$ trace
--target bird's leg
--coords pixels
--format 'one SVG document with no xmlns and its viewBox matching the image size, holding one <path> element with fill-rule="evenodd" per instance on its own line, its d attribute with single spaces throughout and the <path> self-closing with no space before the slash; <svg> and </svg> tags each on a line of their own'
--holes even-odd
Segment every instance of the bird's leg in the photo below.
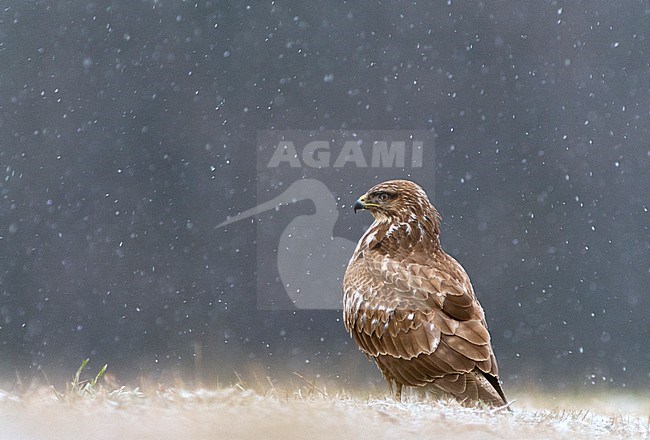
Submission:
<svg viewBox="0 0 650 440">
<path fill-rule="evenodd" d="M 401 402 L 402 388 L 404 386 L 400 383 L 396 382 L 395 384 L 396 386 L 395 399 L 397 402 Z"/>
</svg>

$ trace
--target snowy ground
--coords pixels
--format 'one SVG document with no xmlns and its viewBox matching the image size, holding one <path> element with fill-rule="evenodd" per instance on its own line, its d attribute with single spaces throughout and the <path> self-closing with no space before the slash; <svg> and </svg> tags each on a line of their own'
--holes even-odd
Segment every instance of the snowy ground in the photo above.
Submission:
<svg viewBox="0 0 650 440">
<path fill-rule="evenodd" d="M 263 395 L 238 387 L 230 387 L 225 389 L 192 391 L 168 389 L 143 394 L 136 390 L 117 390 L 109 393 L 104 388 L 90 396 L 67 393 L 64 397 L 47 388 L 31 391 L 21 397 L 0 391 L 0 438 L 5 440 L 50 439 L 246 439 L 259 438 L 280 439 L 379 438 L 492 439 L 512 438 L 539 439 L 562 438 L 578 439 L 607 438 L 650 438 L 648 410 L 648 401 L 626 398 L 574 402 L 565 408 L 576 408 L 592 403 L 592 409 L 559 409 L 554 403 L 545 407 L 543 402 L 515 402 L 512 412 L 475 408 L 466 408 L 450 402 L 425 402 L 412 398 L 410 403 L 396 403 L 392 400 L 330 395 L 320 390 L 305 388 L 283 392 L 274 388 Z"/>
</svg>

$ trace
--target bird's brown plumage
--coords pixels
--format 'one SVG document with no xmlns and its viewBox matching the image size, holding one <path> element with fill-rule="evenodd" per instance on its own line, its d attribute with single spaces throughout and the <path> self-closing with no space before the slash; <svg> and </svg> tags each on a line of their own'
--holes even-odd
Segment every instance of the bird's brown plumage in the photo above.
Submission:
<svg viewBox="0 0 650 440">
<path fill-rule="evenodd" d="M 377 184 L 356 202 L 355 209 L 367 209 L 373 214 L 374 222 L 360 240 L 347 268 L 343 284 L 344 324 L 362 351 L 376 362 L 391 390 L 396 386 L 396 397 L 400 399 L 402 386 L 424 386 L 451 395 L 464 402 L 482 401 L 492 405 L 506 405 L 506 400 L 500 385 L 497 364 L 492 348 L 483 310 L 476 298 L 468 276 L 460 264 L 441 249 L 439 237 L 440 216 L 421 187 L 411 181 L 395 180 Z"/>
</svg>

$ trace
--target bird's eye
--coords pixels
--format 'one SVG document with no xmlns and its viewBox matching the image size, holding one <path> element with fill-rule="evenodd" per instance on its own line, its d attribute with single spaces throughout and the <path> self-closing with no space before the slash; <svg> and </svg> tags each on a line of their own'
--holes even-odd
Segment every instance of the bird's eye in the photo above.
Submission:
<svg viewBox="0 0 650 440">
<path fill-rule="evenodd" d="M 386 201 L 390 199 L 390 197 L 388 193 L 380 193 L 378 197 L 380 201 Z"/>
</svg>

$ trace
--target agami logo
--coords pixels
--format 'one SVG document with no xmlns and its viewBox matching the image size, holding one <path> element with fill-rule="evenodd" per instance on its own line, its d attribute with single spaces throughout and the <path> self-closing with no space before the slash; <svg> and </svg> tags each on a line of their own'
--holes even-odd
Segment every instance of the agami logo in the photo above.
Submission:
<svg viewBox="0 0 650 440">
<path fill-rule="evenodd" d="M 341 288 L 343 274 L 361 233 L 370 222 L 370 217 L 365 224 L 351 219 L 352 205 L 361 192 L 378 181 L 396 178 L 410 178 L 426 183 L 429 189 L 433 187 L 433 133 L 426 131 L 264 131 L 258 133 L 257 178 L 257 204 L 251 203 L 252 207 L 222 222 L 218 227 L 227 227 L 234 233 L 249 233 L 243 230 L 251 227 L 249 222 L 235 223 L 245 219 L 255 218 L 257 298 L 258 309 L 340 309 L 342 297 Z"/>
<path fill-rule="evenodd" d="M 331 143 L 327 141 L 311 141 L 306 144 L 300 154 L 292 141 L 282 141 L 278 143 L 270 160 L 266 166 L 270 168 L 279 167 L 283 162 L 294 168 L 304 166 L 315 168 L 322 168 L 329 167 L 342 168 L 349 164 L 361 168 L 370 166 L 374 168 L 405 167 L 405 163 L 407 147 L 407 141 L 392 141 L 374 140 L 372 145 L 369 163 L 362 149 L 363 141 L 345 141 L 339 151 L 333 163 L 331 155 Z M 423 140 L 413 140 L 410 145 L 411 156 L 409 165 L 413 168 L 422 167 L 423 147 Z"/>
</svg>

